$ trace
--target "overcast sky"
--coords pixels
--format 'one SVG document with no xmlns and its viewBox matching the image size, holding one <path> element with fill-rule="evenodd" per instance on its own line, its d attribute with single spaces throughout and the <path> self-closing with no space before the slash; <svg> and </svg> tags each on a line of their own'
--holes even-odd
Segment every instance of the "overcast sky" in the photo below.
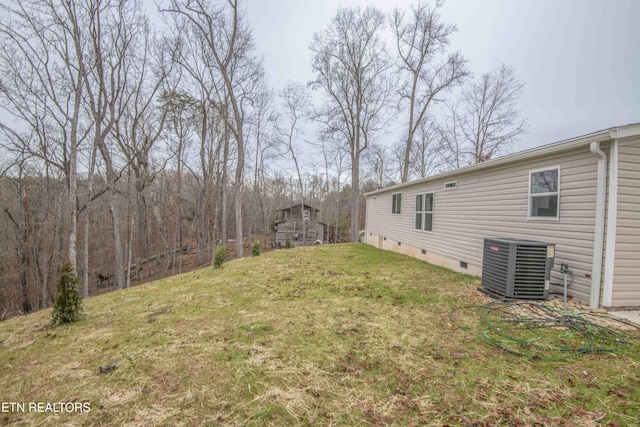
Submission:
<svg viewBox="0 0 640 427">
<path fill-rule="evenodd" d="M 640 0 L 447 0 L 441 10 L 443 21 L 456 24 L 459 30 L 453 38 L 452 48 L 461 52 L 467 59 L 470 70 L 477 75 L 487 72 L 503 63 L 514 67 L 518 77 L 525 85 L 520 107 L 530 126 L 529 131 L 513 149 L 518 151 L 586 134 L 606 128 L 640 122 Z M 288 79 L 306 84 L 313 77 L 309 47 L 313 34 L 326 28 L 339 6 L 374 5 L 387 14 L 395 7 L 405 8 L 412 2 L 407 0 L 249 0 L 247 5 L 259 55 L 263 56 L 266 68 L 275 91 L 280 90 Z"/>
</svg>

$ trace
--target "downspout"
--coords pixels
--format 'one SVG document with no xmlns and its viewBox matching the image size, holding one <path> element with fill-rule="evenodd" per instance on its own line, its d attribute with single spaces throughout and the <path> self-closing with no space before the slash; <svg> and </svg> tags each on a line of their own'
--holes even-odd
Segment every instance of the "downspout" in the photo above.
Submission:
<svg viewBox="0 0 640 427">
<path fill-rule="evenodd" d="M 618 140 L 614 139 L 611 144 L 609 158 L 609 180 L 608 185 L 609 189 L 607 211 L 606 241 L 604 271 L 604 282 L 602 288 L 602 305 L 605 307 L 611 307 L 612 303 L 613 285 L 616 249 L 617 220 L 618 186 Z"/>
<path fill-rule="evenodd" d="M 598 157 L 597 176 L 596 211 L 595 222 L 592 269 L 592 275 L 590 299 L 590 307 L 594 309 L 599 308 L 600 302 L 600 294 L 602 279 L 602 271 L 604 242 L 605 220 L 607 173 L 607 154 L 601 150 L 599 142 L 595 141 L 590 143 L 590 152 Z"/>
</svg>

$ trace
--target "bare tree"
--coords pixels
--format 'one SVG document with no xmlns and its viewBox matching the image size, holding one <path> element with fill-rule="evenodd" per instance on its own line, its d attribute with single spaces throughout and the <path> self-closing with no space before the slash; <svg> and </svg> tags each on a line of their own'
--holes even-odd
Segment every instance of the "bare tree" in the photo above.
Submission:
<svg viewBox="0 0 640 427">
<path fill-rule="evenodd" d="M 89 240 L 91 225 L 91 205 L 93 200 L 100 194 L 94 195 L 94 178 L 96 166 L 97 150 L 96 145 L 93 145 L 90 156 L 87 179 L 87 200 L 84 206 L 80 210 L 80 214 L 84 209 L 84 232 L 82 250 L 83 256 L 82 279 L 82 286 L 83 284 L 82 294 L 83 298 L 89 297 Z"/>
<path fill-rule="evenodd" d="M 130 223 L 135 223 L 136 229 L 129 230 L 127 242 L 129 263 L 127 270 L 131 268 L 131 257 L 135 252 L 137 271 L 141 270 L 141 261 L 150 257 L 150 237 L 148 221 L 149 207 L 159 228 L 164 251 L 171 259 L 169 244 L 156 204 L 149 190 L 156 175 L 164 166 L 154 168 L 153 149 L 163 130 L 167 113 L 167 109 L 157 108 L 156 102 L 168 71 L 163 65 L 172 66 L 171 61 L 162 61 L 160 54 L 165 50 L 171 53 L 166 44 L 160 49 L 156 49 L 156 40 L 153 36 L 148 19 L 144 16 L 139 16 L 130 23 L 136 27 L 136 37 L 131 44 L 129 75 L 119 118 L 114 124 L 113 133 L 119 148 L 126 160 L 129 169 L 132 173 L 134 195 L 127 201 L 134 207 Z M 134 230 L 136 235 L 135 244 L 132 238 Z"/>
<path fill-rule="evenodd" d="M 437 125 L 437 131 L 440 142 L 440 152 L 442 161 L 447 169 L 457 169 L 461 167 L 472 163 L 469 159 L 465 159 L 465 155 L 464 140 L 460 126 L 461 126 L 460 119 L 458 112 L 460 108 L 460 99 L 451 103 L 447 102 L 446 106 L 447 110 L 446 119 Z"/>
<path fill-rule="evenodd" d="M 185 212 L 183 190 L 183 171 L 185 166 L 191 138 L 194 133 L 195 113 L 197 106 L 197 101 L 185 92 L 176 90 L 177 84 L 180 80 L 179 72 L 175 84 L 164 90 L 160 96 L 162 107 L 167 115 L 166 138 L 166 144 L 170 160 L 175 159 L 175 178 L 173 182 L 174 188 L 171 193 L 174 199 L 172 204 L 175 208 L 175 218 L 176 222 L 173 247 L 175 252 L 184 245 L 183 226 L 183 217 Z M 182 272 L 181 258 L 179 258 L 178 267 L 178 273 Z M 175 271 L 175 257 L 171 257 L 173 271 Z"/>
<path fill-rule="evenodd" d="M 362 153 L 368 148 L 373 134 L 384 126 L 386 119 L 385 115 L 390 93 L 390 80 L 388 76 L 390 62 L 380 35 L 385 23 L 384 14 L 371 6 L 364 9 L 359 8 L 340 8 L 327 29 L 320 33 L 315 33 L 310 48 L 314 55 L 312 65 L 316 77 L 310 84 L 313 89 L 322 89 L 326 95 L 324 105 L 316 115 L 329 132 L 336 133 L 349 149 L 351 164 L 351 241 L 358 241 L 360 217 L 360 161 Z"/>
<path fill-rule="evenodd" d="M 88 25 L 87 39 L 90 47 L 85 58 L 87 104 L 93 123 L 93 141 L 99 151 L 104 162 L 113 230 L 116 281 L 119 288 L 127 287 L 128 282 L 125 278 L 124 242 L 121 234 L 122 219 L 116 182 L 120 176 L 117 154 L 117 150 L 113 149 L 113 134 L 116 125 L 123 116 L 136 92 L 128 89 L 135 72 L 134 64 L 136 63 L 135 50 L 144 35 L 144 27 L 140 4 L 135 0 L 109 0 L 98 3 L 91 2 L 87 5 Z"/>
<path fill-rule="evenodd" d="M 408 116 L 405 145 L 402 150 L 403 156 L 401 182 L 410 180 L 410 166 L 414 140 L 417 132 L 425 132 L 424 126 L 432 123 L 428 118 L 428 109 L 437 99 L 438 95 L 459 84 L 468 75 L 462 55 L 457 52 L 446 54 L 451 35 L 458 30 L 455 25 L 443 23 L 438 11 L 443 4 L 443 0 L 438 0 L 433 4 L 420 0 L 417 4 L 411 5 L 409 16 L 397 9 L 392 13 L 391 24 L 396 40 L 397 49 L 399 56 L 399 74 L 404 81 L 399 90 L 400 102 L 408 104 Z"/>
<path fill-rule="evenodd" d="M 242 190 L 245 155 L 245 142 L 244 127 L 247 104 L 262 76 L 261 66 L 254 57 L 254 45 L 251 32 L 245 21 L 237 0 L 228 0 L 221 5 L 217 5 L 205 0 L 171 0 L 169 6 L 160 11 L 172 14 L 177 18 L 175 24 L 189 24 L 199 36 L 198 41 L 207 48 L 205 62 L 212 76 L 211 83 L 219 106 L 225 110 L 223 116 L 226 122 L 226 129 L 231 132 L 236 143 L 237 154 L 234 185 L 234 202 L 236 226 L 236 248 L 238 257 L 243 257 Z"/>
<path fill-rule="evenodd" d="M 181 119 L 182 132 L 186 132 L 191 126 L 198 140 L 197 153 L 198 165 L 191 170 L 193 179 L 198 188 L 199 196 L 195 199 L 196 205 L 198 233 L 197 242 L 199 246 L 199 264 L 205 263 L 205 248 L 211 245 L 212 235 L 216 234 L 217 217 L 221 218 L 219 232 L 222 241 L 226 241 L 227 233 L 226 213 L 227 209 L 227 188 L 230 134 L 228 128 L 229 102 L 224 91 L 225 98 L 219 100 L 216 93 L 216 84 L 220 85 L 217 68 L 211 64 L 212 60 L 207 40 L 198 26 L 191 24 L 190 20 L 177 13 L 169 15 L 173 20 L 170 26 L 172 33 L 172 40 L 168 43 L 176 46 L 172 59 L 177 65 L 174 70 L 181 76 L 168 96 L 189 115 L 188 125 Z M 210 225 L 210 214 L 211 210 L 215 219 L 212 232 Z M 180 161 L 178 165 L 189 167 L 189 163 Z M 218 188 L 214 197 L 214 187 Z"/>
<path fill-rule="evenodd" d="M 54 166 L 64 173 L 67 185 L 67 209 L 68 217 L 67 256 L 73 268 L 77 267 L 77 151 L 86 134 L 81 125 L 81 106 L 84 84 L 84 66 L 82 60 L 85 48 L 82 39 L 83 11 L 72 2 L 58 2 L 47 0 L 40 0 L 31 2 L 17 2 L 10 5 L 0 5 L 0 9 L 5 17 L 0 24 L 3 47 L 0 59 L 2 79 L 0 83 L 0 93 L 4 100 L 3 105 L 11 105 L 6 111 L 13 116 L 19 126 L 33 133 L 25 148 L 29 154 Z"/>
<path fill-rule="evenodd" d="M 370 175 L 370 180 L 374 185 L 375 189 L 383 188 L 392 182 L 392 171 L 388 152 L 385 146 L 378 144 L 372 144 L 366 156 L 365 155 Z"/>
<path fill-rule="evenodd" d="M 300 154 L 299 139 L 303 134 L 302 126 L 302 121 L 311 107 L 311 103 L 309 95 L 304 86 L 289 81 L 281 94 L 281 104 L 283 112 L 280 133 L 285 139 L 287 150 L 293 160 L 298 180 L 300 198 L 301 212 L 303 213 L 305 209 L 305 193 L 299 159 Z M 302 234 L 303 238 L 302 245 L 306 245 L 307 233 L 306 226 L 306 222 L 303 217 L 302 226 Z"/>
<path fill-rule="evenodd" d="M 339 135 L 337 133 L 324 130 L 320 135 L 320 142 L 316 144 L 311 144 L 322 154 L 324 173 L 324 192 L 325 197 L 324 202 L 324 216 L 329 227 L 327 240 L 331 242 L 333 236 L 333 242 L 337 243 L 339 239 L 340 218 L 342 217 L 342 211 L 341 196 L 343 188 L 343 181 L 342 176 L 349 168 L 347 159 L 349 155 L 347 148 L 344 143 L 338 139 Z M 331 227 L 333 222 L 334 231 L 332 236 Z"/>
<path fill-rule="evenodd" d="M 276 133 L 277 121 L 277 115 L 275 109 L 273 91 L 265 86 L 258 93 L 253 104 L 253 113 L 251 119 L 251 133 L 255 140 L 253 186 L 250 205 L 255 206 L 257 200 L 260 209 L 249 209 L 250 225 L 252 224 L 251 218 L 257 218 L 260 213 L 262 217 L 261 227 L 264 234 L 264 242 L 268 240 L 270 214 L 273 209 L 273 199 L 267 196 L 267 175 L 269 171 L 269 161 L 274 159 L 279 155 L 278 150 L 280 143 Z M 249 229 L 249 235 L 251 235 L 251 229 Z"/>
<path fill-rule="evenodd" d="M 21 309 L 24 313 L 28 313 L 32 311 L 33 307 L 29 293 L 28 281 L 27 278 L 29 266 L 28 244 L 29 236 L 29 213 L 28 200 L 25 179 L 25 163 L 24 158 L 17 162 L 16 172 L 14 179 L 10 180 L 15 187 L 16 195 L 19 201 L 15 214 L 12 213 L 8 206 L 4 206 L 4 212 L 14 227 L 16 236 L 16 249 L 19 273 L 19 285 L 21 296 Z"/>
<path fill-rule="evenodd" d="M 497 155 L 508 151 L 510 147 L 527 129 L 527 123 L 525 119 L 521 119 L 521 114 L 517 107 L 524 85 L 518 81 L 513 68 L 504 64 L 494 70 L 484 74 L 477 80 L 472 82 L 464 88 L 458 110 L 453 108 L 451 120 L 454 124 L 451 130 L 457 134 L 448 136 L 450 142 L 462 140 L 463 149 L 459 150 L 460 154 L 467 159 L 465 163 L 478 163 L 489 160 Z"/>
<path fill-rule="evenodd" d="M 416 130 L 413 143 L 411 149 L 410 175 L 419 178 L 424 178 L 433 174 L 441 170 L 444 160 L 442 157 L 443 147 L 441 137 L 438 130 L 438 126 L 432 118 L 421 123 Z"/>
</svg>

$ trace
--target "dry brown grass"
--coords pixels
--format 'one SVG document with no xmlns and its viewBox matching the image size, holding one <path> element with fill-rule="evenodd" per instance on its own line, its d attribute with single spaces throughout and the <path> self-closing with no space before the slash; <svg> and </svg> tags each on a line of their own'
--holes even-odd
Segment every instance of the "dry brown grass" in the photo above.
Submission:
<svg viewBox="0 0 640 427">
<path fill-rule="evenodd" d="M 87 317 L 77 324 L 49 329 L 49 311 L 0 323 L 0 402 L 89 402 L 92 409 L 87 413 L 0 413 L 1 424 L 130 425 L 470 425 L 563 426 L 632 425 L 640 411 L 639 345 L 620 353 L 587 356 L 570 362 L 533 361 L 509 355 L 485 344 L 457 328 L 448 318 L 451 308 L 488 302 L 476 289 L 478 281 L 399 255 L 355 243 L 280 251 L 227 263 L 220 269 L 206 269 L 86 300 Z M 118 363 L 114 371 L 101 375 L 98 367 Z M 461 314 L 472 323 L 472 312 Z"/>
</svg>

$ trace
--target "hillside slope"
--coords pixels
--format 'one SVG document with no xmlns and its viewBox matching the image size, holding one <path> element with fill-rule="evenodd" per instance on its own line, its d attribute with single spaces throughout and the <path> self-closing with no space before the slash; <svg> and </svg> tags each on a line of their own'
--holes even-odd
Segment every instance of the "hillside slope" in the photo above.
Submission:
<svg viewBox="0 0 640 427">
<path fill-rule="evenodd" d="M 95 425 L 414 425 L 482 425 L 493 422 L 502 425 L 629 425 L 640 412 L 640 344 L 617 354 L 590 355 L 567 362 L 531 361 L 492 348 L 457 328 L 448 318 L 451 308 L 488 302 L 476 289 L 479 279 L 454 273 L 410 258 L 356 243 L 283 250 L 226 263 L 221 269 L 208 268 L 85 300 L 86 317 L 78 324 L 49 328 L 50 310 L 0 323 L 0 424 Z M 473 314 L 462 309 L 462 316 L 473 322 Z"/>
</svg>

